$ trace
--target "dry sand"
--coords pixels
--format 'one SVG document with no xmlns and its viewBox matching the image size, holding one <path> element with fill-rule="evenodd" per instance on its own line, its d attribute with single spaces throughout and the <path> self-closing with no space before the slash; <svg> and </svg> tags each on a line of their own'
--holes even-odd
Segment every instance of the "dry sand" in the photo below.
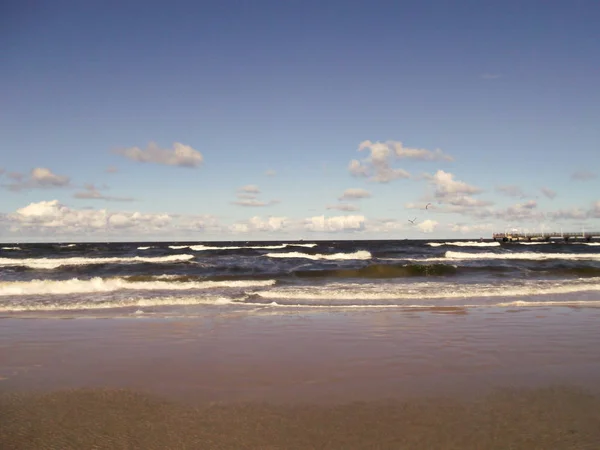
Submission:
<svg viewBox="0 0 600 450">
<path fill-rule="evenodd" d="M 600 440 L 600 343 L 599 309 L 559 309 L 504 311 L 398 312 L 274 314 L 267 309 L 252 315 L 214 312 L 195 319 L 164 319 L 0 320 L 0 449 L 160 448 L 253 449 L 369 448 L 380 449 L 596 449 Z"/>
</svg>

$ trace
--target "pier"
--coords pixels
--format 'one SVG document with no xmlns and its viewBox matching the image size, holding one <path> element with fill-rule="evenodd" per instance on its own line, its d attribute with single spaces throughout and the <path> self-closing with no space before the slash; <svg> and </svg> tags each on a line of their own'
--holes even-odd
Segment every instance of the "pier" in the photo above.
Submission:
<svg viewBox="0 0 600 450">
<path fill-rule="evenodd" d="M 494 241 L 508 242 L 521 241 L 544 241 L 561 240 L 565 242 L 572 240 L 582 240 L 589 242 L 594 238 L 600 238 L 600 231 L 596 232 L 551 232 L 529 233 L 523 233 L 514 231 L 516 232 L 493 233 L 493 237 Z"/>
</svg>

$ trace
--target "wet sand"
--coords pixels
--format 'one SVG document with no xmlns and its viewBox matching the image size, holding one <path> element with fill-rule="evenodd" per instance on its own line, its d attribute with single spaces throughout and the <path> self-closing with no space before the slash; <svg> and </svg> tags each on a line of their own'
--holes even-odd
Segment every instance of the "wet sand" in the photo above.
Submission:
<svg viewBox="0 0 600 450">
<path fill-rule="evenodd" d="M 268 308 L 252 314 L 209 310 L 204 317 L 159 319 L 0 319 L 0 448 L 174 448 L 379 448 L 452 449 L 456 448 L 593 449 L 600 440 L 600 326 L 600 310 L 571 308 L 512 310 L 393 312 L 387 311 L 279 314 Z"/>
</svg>

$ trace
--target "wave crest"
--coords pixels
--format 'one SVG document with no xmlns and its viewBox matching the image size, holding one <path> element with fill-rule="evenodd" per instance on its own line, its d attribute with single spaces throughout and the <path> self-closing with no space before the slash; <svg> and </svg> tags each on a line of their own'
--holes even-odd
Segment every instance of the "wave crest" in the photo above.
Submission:
<svg viewBox="0 0 600 450">
<path fill-rule="evenodd" d="M 79 266 L 84 265 L 107 264 L 145 263 L 183 262 L 193 259 L 194 255 L 185 254 L 181 255 L 173 255 L 157 257 L 110 257 L 88 258 L 82 257 L 60 258 L 29 258 L 25 259 L 5 258 L 0 258 L 0 266 L 18 266 L 27 267 L 35 269 L 55 269 L 64 266 Z"/>
<path fill-rule="evenodd" d="M 277 253 L 268 253 L 262 256 L 274 258 L 304 258 L 314 260 L 367 260 L 373 258 L 370 252 L 362 250 L 351 253 L 320 254 L 308 254 L 299 252 Z"/>
</svg>

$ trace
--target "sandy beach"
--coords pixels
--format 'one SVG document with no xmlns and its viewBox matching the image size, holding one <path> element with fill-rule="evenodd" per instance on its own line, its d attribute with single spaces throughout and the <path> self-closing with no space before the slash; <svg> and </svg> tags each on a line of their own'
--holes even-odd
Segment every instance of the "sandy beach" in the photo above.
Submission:
<svg viewBox="0 0 600 450">
<path fill-rule="evenodd" d="M 497 448 L 593 448 L 600 438 L 600 354 L 597 350 L 599 308 L 548 308 L 532 310 L 458 310 L 277 313 L 266 307 L 251 314 L 208 310 L 204 316 L 195 318 L 49 319 L 3 319 L 0 331 L 1 447 L 8 449 L 41 448 Z"/>
</svg>

